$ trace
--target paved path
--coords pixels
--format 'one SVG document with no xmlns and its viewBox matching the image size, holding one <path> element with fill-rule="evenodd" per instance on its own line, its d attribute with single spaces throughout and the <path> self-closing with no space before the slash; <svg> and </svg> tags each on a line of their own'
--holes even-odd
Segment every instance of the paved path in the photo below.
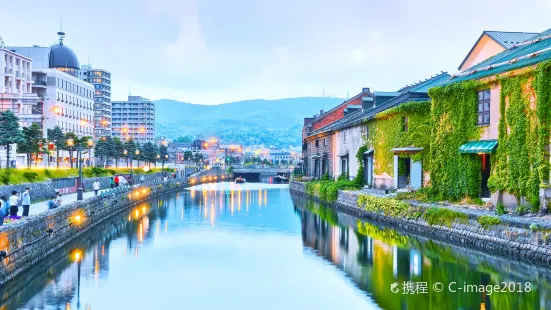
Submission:
<svg viewBox="0 0 551 310">
<path fill-rule="evenodd" d="M 29 215 L 32 215 L 40 213 L 45 211 L 48 210 L 48 200 L 40 202 L 31 204 L 30 208 L 29 209 Z M 62 205 L 64 205 L 68 204 L 77 200 L 77 193 L 73 193 L 71 194 L 63 195 L 62 198 Z M 90 192 L 84 192 L 83 194 L 83 198 L 86 199 L 94 196 L 94 192 L 92 191 Z M 19 210 L 18 215 L 22 215 L 22 207 L 20 207 Z M 104 190 L 100 190 L 98 194 L 102 192 Z"/>
</svg>

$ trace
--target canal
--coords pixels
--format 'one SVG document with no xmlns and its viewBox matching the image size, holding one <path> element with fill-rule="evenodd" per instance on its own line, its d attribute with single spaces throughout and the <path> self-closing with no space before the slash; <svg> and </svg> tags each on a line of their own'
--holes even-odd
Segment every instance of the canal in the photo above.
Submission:
<svg viewBox="0 0 551 310">
<path fill-rule="evenodd" d="M 551 270 L 409 235 L 380 224 L 361 221 L 301 197 L 292 196 L 285 185 L 219 183 L 201 185 L 188 190 L 156 198 L 115 216 L 58 251 L 0 289 L 1 309 L 301 309 L 551 309 Z M 461 292 L 464 285 L 503 286 L 502 282 L 519 284 L 513 293 L 491 292 Z M 440 293 L 433 286 L 438 282 L 444 286 Z"/>
</svg>

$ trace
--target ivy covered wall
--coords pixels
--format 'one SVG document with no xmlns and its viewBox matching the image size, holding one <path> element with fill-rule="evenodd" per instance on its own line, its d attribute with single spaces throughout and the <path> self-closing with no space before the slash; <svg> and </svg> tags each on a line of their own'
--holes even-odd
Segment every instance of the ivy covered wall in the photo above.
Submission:
<svg viewBox="0 0 551 310">
<path fill-rule="evenodd" d="M 488 184 L 492 192 L 506 192 L 514 194 L 520 204 L 523 197 L 534 206 L 538 206 L 540 183 L 547 184 L 549 179 L 549 160 L 548 147 L 550 135 L 551 115 L 551 62 L 547 61 L 538 65 L 535 70 L 525 70 L 517 75 L 505 75 L 497 78 L 495 82 L 500 84 L 500 117 L 498 127 L 498 149 L 492 157 L 491 174 Z M 480 195 L 481 169 L 481 159 L 475 154 L 459 154 L 458 149 L 463 143 L 472 140 L 479 140 L 484 127 L 476 127 L 477 115 L 477 91 L 488 88 L 489 84 L 476 81 L 466 81 L 431 89 L 429 93 L 432 99 L 431 119 L 432 125 L 430 158 L 431 164 L 431 184 L 434 193 L 444 199 L 458 200 L 467 196 L 474 198 Z"/>
<path fill-rule="evenodd" d="M 377 114 L 375 118 L 367 122 L 368 130 L 368 135 L 366 138 L 366 145 L 374 149 L 374 173 L 377 175 L 387 174 L 393 176 L 394 154 L 390 151 L 392 148 L 413 146 L 416 147 L 423 147 L 424 150 L 414 155 L 415 160 L 419 160 L 423 159 L 425 166 L 427 162 L 430 146 L 430 114 L 431 104 L 428 100 L 421 102 L 413 102 L 405 103 L 396 107 Z M 404 129 L 406 117 L 407 119 L 407 131 Z"/>
<path fill-rule="evenodd" d="M 434 192 L 443 199 L 457 200 L 466 196 L 473 197 L 478 197 L 480 192 L 481 171 L 481 162 L 476 154 L 459 154 L 458 150 L 461 145 L 470 140 L 479 140 L 482 132 L 482 127 L 476 127 L 478 98 L 476 93 L 482 86 L 479 82 L 472 81 L 460 82 L 430 89 L 429 94 L 432 99 L 431 118 L 432 127 L 430 149 L 430 157 L 431 185 Z"/>
</svg>

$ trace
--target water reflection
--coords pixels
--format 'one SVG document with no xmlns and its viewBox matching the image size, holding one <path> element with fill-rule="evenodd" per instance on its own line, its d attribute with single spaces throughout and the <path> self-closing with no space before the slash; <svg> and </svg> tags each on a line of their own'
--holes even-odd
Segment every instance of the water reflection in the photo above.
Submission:
<svg viewBox="0 0 551 310">
<path fill-rule="evenodd" d="M 404 233 L 382 226 L 360 221 L 311 201 L 298 197 L 293 197 L 296 212 L 301 219 L 303 241 L 305 246 L 313 249 L 322 257 L 344 271 L 363 290 L 370 295 L 381 308 L 388 309 L 551 309 L 551 301 L 547 299 L 551 291 L 551 275 L 549 270 L 506 260 L 461 248 L 437 243 L 427 239 L 411 237 Z M 458 282 L 453 288 L 462 287 L 463 283 L 478 285 L 500 285 L 504 282 L 521 282 L 523 287 L 526 282 L 531 282 L 532 291 L 521 293 L 475 293 L 449 292 L 447 288 L 449 283 Z M 401 283 L 405 281 L 420 282 L 428 282 L 428 293 L 403 294 L 403 290 L 396 294 L 391 292 L 390 288 L 393 283 Z M 432 292 L 431 285 L 436 282 L 444 283 L 446 289 L 440 293 Z"/>
<path fill-rule="evenodd" d="M 550 273 L 547 269 L 510 261 L 414 237 L 383 226 L 360 221 L 299 197 L 291 197 L 286 188 L 270 188 L 206 184 L 184 192 L 164 196 L 139 205 L 106 221 L 55 253 L 0 289 L 1 309 L 181 309 L 376 309 L 549 309 Z M 504 281 L 532 282 L 534 290 L 530 293 L 486 295 L 473 293 L 462 294 L 445 292 L 416 295 L 393 294 L 390 290 L 391 283 L 404 281 L 449 282 L 476 284 L 492 284 Z"/>
</svg>

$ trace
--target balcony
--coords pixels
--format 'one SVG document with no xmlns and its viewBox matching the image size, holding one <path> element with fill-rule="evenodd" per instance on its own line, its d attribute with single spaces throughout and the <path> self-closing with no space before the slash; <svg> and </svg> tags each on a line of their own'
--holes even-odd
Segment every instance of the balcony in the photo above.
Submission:
<svg viewBox="0 0 551 310">
<path fill-rule="evenodd" d="M 34 80 L 33 83 L 33 87 L 36 87 L 45 88 L 47 84 L 46 85 L 46 81 L 42 81 Z"/>
</svg>

